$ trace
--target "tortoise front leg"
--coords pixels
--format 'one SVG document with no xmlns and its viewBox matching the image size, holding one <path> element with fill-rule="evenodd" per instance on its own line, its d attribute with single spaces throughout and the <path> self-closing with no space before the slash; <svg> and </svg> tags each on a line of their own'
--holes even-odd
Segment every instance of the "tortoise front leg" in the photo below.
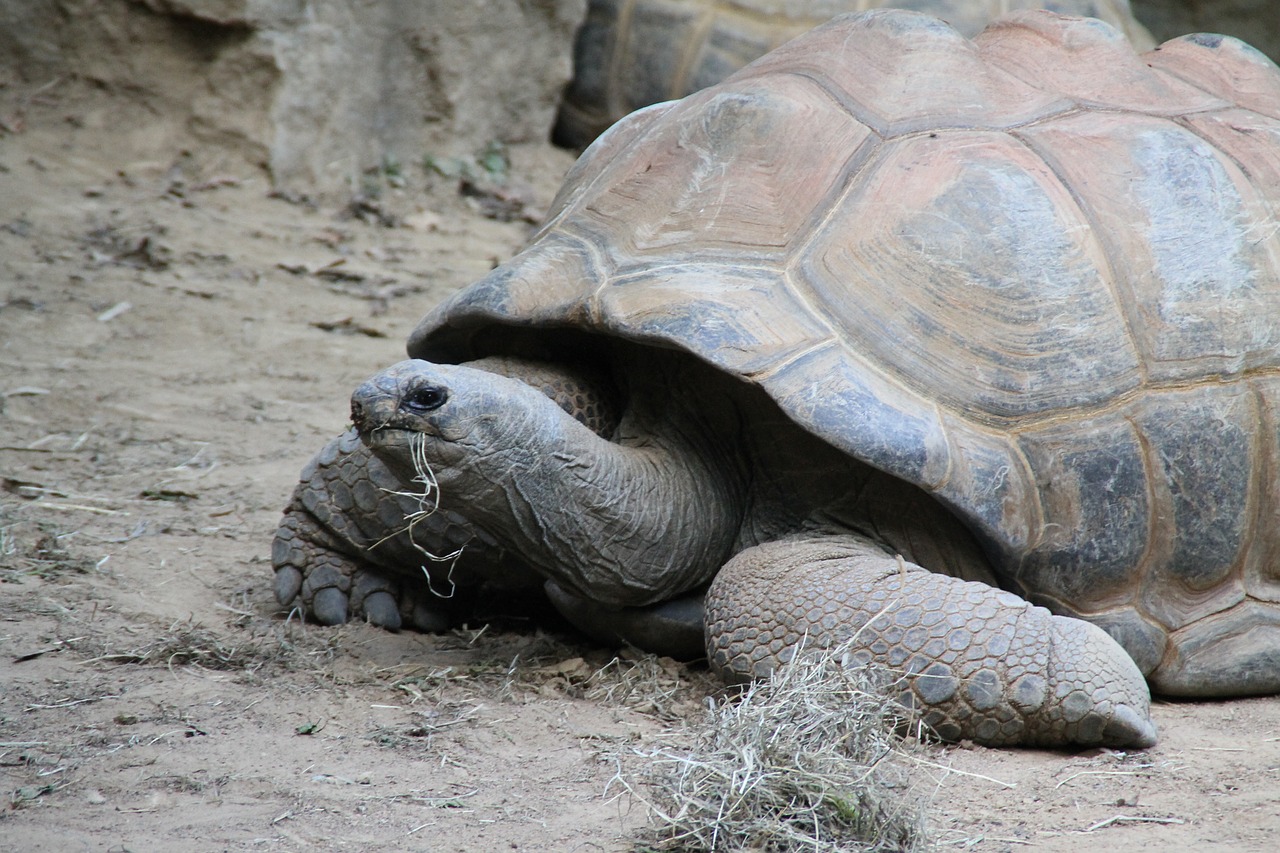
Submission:
<svg viewBox="0 0 1280 853">
<path fill-rule="evenodd" d="M 920 712 L 922 722 L 944 740 L 968 739 L 989 746 L 1009 745 L 1147 747 L 1154 745 L 1157 731 L 1149 718 L 1149 691 L 1140 671 L 1121 647 L 1106 632 L 1084 621 L 1057 616 L 1006 591 L 929 572 L 853 535 L 775 541 L 743 551 L 727 563 L 710 588 L 706 600 L 708 658 L 724 678 L 737 681 L 764 676 L 789 659 L 800 642 L 827 648 L 848 641 L 858 663 L 879 665 L 900 678 L 901 701 Z"/>
<path fill-rule="evenodd" d="M 327 444 L 304 468 L 272 544 L 276 599 L 286 607 L 298 602 L 306 613 L 327 626 L 359 618 L 395 631 L 403 625 L 426 631 L 442 630 L 466 612 L 455 594 L 484 586 L 496 590 L 540 587 L 541 578 L 449 506 L 435 506 L 438 490 L 421 500 L 414 493 L 427 491 L 425 483 L 405 480 L 414 472 L 394 473 L 366 447 L 353 428 Z M 596 366 L 569 366 L 505 357 L 490 357 L 469 363 L 472 368 L 515 379 L 541 391 L 572 417 L 606 438 L 618 427 L 618 405 L 609 379 Z"/>
<path fill-rule="evenodd" d="M 362 444 L 353 429 L 328 443 L 305 467 L 275 536 L 272 548 L 275 598 L 284 606 L 298 605 L 318 622 L 331 625 L 357 618 L 395 631 L 403 626 L 425 631 L 441 631 L 457 619 L 466 588 L 496 581 L 499 586 L 533 586 L 541 580 L 504 559 L 496 545 L 480 537 L 464 519 L 443 507 L 424 516 L 421 502 L 407 493 L 415 487 L 402 482 Z M 457 560 L 432 561 L 425 552 L 444 558 L 460 550 Z"/>
</svg>

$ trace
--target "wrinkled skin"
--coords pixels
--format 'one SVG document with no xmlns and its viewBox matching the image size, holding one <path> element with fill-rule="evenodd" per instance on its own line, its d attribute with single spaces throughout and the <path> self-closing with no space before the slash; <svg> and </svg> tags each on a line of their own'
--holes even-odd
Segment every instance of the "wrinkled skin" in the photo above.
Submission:
<svg viewBox="0 0 1280 853">
<path fill-rule="evenodd" d="M 479 572 L 526 582 L 530 574 L 546 578 L 551 599 L 573 621 L 596 636 L 687 656 L 702 649 L 727 681 L 761 676 L 788 658 L 801 638 L 831 646 L 865 634 L 857 658 L 901 674 L 900 695 L 941 738 L 971 738 L 991 745 L 1072 743 L 1146 747 L 1155 741 L 1144 680 L 1126 654 L 1104 632 L 1086 623 L 1055 616 L 991 585 L 993 576 L 975 541 L 949 514 L 923 493 L 858 464 L 793 426 L 763 395 L 675 355 L 630 353 L 629 401 L 613 434 L 606 438 L 579 423 L 546 393 L 524 382 L 474 368 L 405 361 L 368 380 L 353 396 L 353 422 L 375 459 L 407 485 L 420 476 L 412 448 L 431 467 L 444 507 L 458 507 L 489 561 Z M 520 553 L 524 566 L 499 571 L 493 553 Z M 386 570 L 361 564 L 357 576 L 397 577 Z M 365 617 L 393 628 L 400 624 L 372 610 L 365 604 Z M 421 594 L 396 613 L 424 610 Z M 345 614 L 360 615 L 351 596 Z M 280 597 L 297 591 L 290 581 Z"/>
<path fill-rule="evenodd" d="M 471 613 L 478 597 L 540 587 L 543 579 L 459 514 L 456 500 L 437 508 L 438 492 L 420 497 L 426 489 L 411 465 L 399 464 L 399 475 L 374 457 L 353 428 L 327 444 L 304 470 L 274 541 L 275 594 L 283 605 L 298 601 L 307 613 L 323 624 L 340 624 L 357 617 L 396 631 L 403 626 L 425 631 L 440 630 Z M 515 377 L 558 400 L 563 409 L 596 433 L 612 433 L 618 422 L 617 406 L 596 372 L 579 370 L 570 375 L 553 365 L 492 357 L 474 363 L 474 367 Z"/>
</svg>

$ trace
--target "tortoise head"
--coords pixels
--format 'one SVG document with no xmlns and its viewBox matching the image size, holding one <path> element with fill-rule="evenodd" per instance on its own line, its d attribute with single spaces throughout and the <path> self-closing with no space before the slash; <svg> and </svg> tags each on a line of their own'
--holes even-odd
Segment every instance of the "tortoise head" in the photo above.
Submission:
<svg viewBox="0 0 1280 853">
<path fill-rule="evenodd" d="M 358 387 L 351 397 L 351 416 L 353 424 L 366 441 L 377 432 L 387 430 L 406 430 L 414 432 L 438 431 L 437 422 L 447 419 L 449 412 L 442 413 L 444 417 L 434 415 L 449 401 L 450 391 L 448 378 L 427 361 L 412 360 L 401 362 L 373 376 Z"/>
<path fill-rule="evenodd" d="M 544 511 L 542 504 L 557 504 L 549 495 L 572 486 L 581 470 L 592 468 L 601 453 L 607 453 L 611 444 L 578 420 L 549 395 L 520 379 L 468 365 L 438 364 L 413 358 L 390 366 L 359 385 L 351 397 L 352 420 L 364 444 L 405 484 L 405 493 L 423 493 L 430 503 L 460 514 L 511 549 L 519 542 L 509 536 L 511 529 L 528 523 L 512 505 L 529 501 L 539 505 L 525 510 L 536 515 Z"/>
<path fill-rule="evenodd" d="M 457 479 L 466 468 L 487 467 L 487 460 L 497 457 L 495 464 L 509 464 L 516 449 L 529 447 L 536 435 L 550 428 L 549 420 L 562 420 L 567 417 L 555 403 L 520 380 L 464 366 L 440 365 L 421 360 L 405 360 L 378 373 L 356 388 L 351 400 L 352 421 L 366 445 L 398 473 L 422 475 L 422 464 L 435 467 L 441 477 Z"/>
</svg>

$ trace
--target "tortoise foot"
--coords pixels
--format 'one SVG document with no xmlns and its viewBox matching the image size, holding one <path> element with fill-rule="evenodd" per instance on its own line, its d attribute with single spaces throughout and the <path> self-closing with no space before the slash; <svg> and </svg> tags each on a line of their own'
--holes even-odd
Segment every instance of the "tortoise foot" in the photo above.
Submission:
<svg viewBox="0 0 1280 853">
<path fill-rule="evenodd" d="M 273 548 L 275 568 L 274 592 L 277 602 L 288 608 L 298 607 L 306 616 L 323 625 L 337 625 L 352 621 L 363 621 L 393 631 L 408 627 L 427 632 L 443 630 L 453 624 L 455 607 L 449 601 L 435 597 L 420 569 L 421 584 L 410 574 L 401 575 L 364 562 L 344 552 L 340 543 L 309 514 L 294 503 L 286 513 L 278 530 Z"/>
<path fill-rule="evenodd" d="M 335 625 L 358 619 L 394 631 L 406 627 L 430 632 L 447 628 L 454 622 L 459 603 L 450 598 L 456 590 L 452 563 L 432 563 L 422 552 L 451 554 L 466 548 L 481 558 L 487 552 L 485 544 L 474 539 L 463 518 L 444 513 L 434 514 L 411 526 L 407 520 L 422 508 L 416 499 L 404 494 L 410 490 L 366 449 L 352 430 L 330 441 L 305 468 L 276 533 L 272 548 L 275 599 L 283 606 L 300 608 L 305 615 L 324 625 Z"/>
<path fill-rule="evenodd" d="M 1007 592 L 926 571 L 851 535 L 775 542 L 744 550 L 726 565 L 711 586 L 706 599 L 708 658 L 725 678 L 738 681 L 765 676 L 790 659 L 799 644 L 840 649 L 853 663 L 884 669 L 905 705 L 917 712 L 922 725 L 944 741 L 968 739 L 984 745 L 1096 746 L 1143 748 L 1155 745 L 1156 728 L 1149 718 L 1149 691 L 1135 663 L 1104 630 L 1083 621 L 1054 615 Z"/>
</svg>

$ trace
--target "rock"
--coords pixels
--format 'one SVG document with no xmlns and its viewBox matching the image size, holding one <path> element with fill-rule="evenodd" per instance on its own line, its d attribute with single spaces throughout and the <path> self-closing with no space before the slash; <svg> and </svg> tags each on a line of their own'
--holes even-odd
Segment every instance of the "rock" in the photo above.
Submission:
<svg viewBox="0 0 1280 853">
<path fill-rule="evenodd" d="M 85 86 L 99 105 L 79 119 L 90 131 L 116 133 L 112 148 L 118 157 L 174 159 L 182 149 L 198 146 L 209 159 L 234 157 L 267 169 L 277 189 L 323 194 L 357 189 L 364 171 L 395 163 L 418 163 L 426 155 L 472 155 L 494 140 L 508 144 L 547 139 L 561 91 L 571 76 L 571 40 L 585 13 L 585 0 L 535 0 L 518 4 L 500 0 L 383 0 L 377 3 L 305 3 L 300 0 L 103 0 L 92 5 L 59 0 L 0 0 L 0 74 L 34 88 L 55 79 Z"/>
</svg>

